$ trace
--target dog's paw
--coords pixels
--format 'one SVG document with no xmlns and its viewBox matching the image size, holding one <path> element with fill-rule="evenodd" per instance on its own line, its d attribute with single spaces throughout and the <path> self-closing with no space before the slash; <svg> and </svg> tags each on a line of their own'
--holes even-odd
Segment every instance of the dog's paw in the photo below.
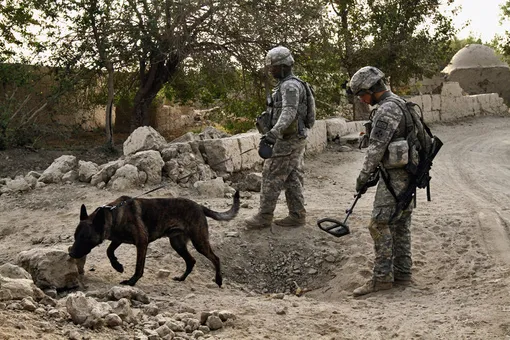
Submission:
<svg viewBox="0 0 510 340">
<path fill-rule="evenodd" d="M 176 281 L 180 281 L 181 282 L 185 280 L 186 279 L 181 276 L 178 276 L 171 278 Z"/>
<path fill-rule="evenodd" d="M 136 284 L 136 280 L 130 279 L 129 280 L 125 280 L 121 282 L 120 283 L 120 284 L 125 285 L 134 286 Z"/>
<path fill-rule="evenodd" d="M 124 271 L 123 265 L 118 262 L 112 262 L 111 264 L 112 266 L 117 272 L 121 273 L 125 272 Z"/>
</svg>

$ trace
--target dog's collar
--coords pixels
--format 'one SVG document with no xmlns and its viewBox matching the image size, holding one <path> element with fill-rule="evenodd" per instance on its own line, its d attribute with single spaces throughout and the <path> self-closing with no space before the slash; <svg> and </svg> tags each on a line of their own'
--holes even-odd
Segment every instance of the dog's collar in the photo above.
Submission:
<svg viewBox="0 0 510 340">
<path fill-rule="evenodd" d="M 126 201 L 122 201 L 118 204 L 113 206 L 108 205 L 104 205 L 99 208 L 102 208 L 112 210 L 116 209 L 122 206 L 128 202 Z"/>
</svg>

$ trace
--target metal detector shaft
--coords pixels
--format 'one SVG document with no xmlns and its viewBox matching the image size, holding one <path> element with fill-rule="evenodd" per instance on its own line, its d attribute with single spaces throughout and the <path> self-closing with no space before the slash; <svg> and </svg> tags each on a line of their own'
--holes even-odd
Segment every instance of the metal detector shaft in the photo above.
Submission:
<svg viewBox="0 0 510 340">
<path fill-rule="evenodd" d="M 355 195 L 355 199 L 350 208 L 346 210 L 346 216 L 344 222 L 345 224 L 348 218 L 352 213 L 355 206 L 357 202 L 361 196 L 360 192 Z"/>
</svg>

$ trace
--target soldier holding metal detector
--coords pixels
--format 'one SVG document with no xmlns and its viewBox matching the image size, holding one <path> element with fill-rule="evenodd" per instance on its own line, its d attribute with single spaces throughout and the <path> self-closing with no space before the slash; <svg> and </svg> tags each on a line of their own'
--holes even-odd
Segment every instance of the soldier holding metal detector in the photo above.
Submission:
<svg viewBox="0 0 510 340">
<path fill-rule="evenodd" d="M 428 186 L 429 176 L 428 171 L 432 164 L 432 160 L 442 144 L 437 137 L 433 138 L 426 126 L 413 110 L 413 103 L 407 103 L 388 89 L 384 81 L 384 73 L 374 67 L 368 66 L 360 69 L 352 77 L 350 83 L 350 91 L 364 102 L 371 105 L 379 104 L 374 113 L 367 152 L 356 185 L 357 198 L 366 192 L 368 187 L 376 184 L 378 177 L 382 178 L 377 186 L 369 229 L 374 242 L 375 258 L 372 278 L 362 286 L 353 291 L 354 296 L 359 296 L 382 290 L 391 289 L 394 283 L 409 283 L 411 279 L 412 258 L 411 253 L 411 217 L 416 188 Z M 424 136 L 424 127 L 431 136 Z"/>
<path fill-rule="evenodd" d="M 271 75 L 279 81 L 272 94 L 268 96 L 266 111 L 257 120 L 257 127 L 262 136 L 259 148 L 259 155 L 265 159 L 263 168 L 260 201 L 260 206 L 257 214 L 245 220 L 248 227 L 254 229 L 270 227 L 273 221 L 273 215 L 279 195 L 284 188 L 289 213 L 286 218 L 275 220 L 275 224 L 286 227 L 297 227 L 305 225 L 306 210 L 304 205 L 303 188 L 303 177 L 304 155 L 306 143 L 307 129 L 313 126 L 315 119 L 315 103 L 312 91 L 308 84 L 295 76 L 292 71 L 294 60 L 290 51 L 281 45 L 270 50 L 266 56 L 265 63 Z"/>
</svg>

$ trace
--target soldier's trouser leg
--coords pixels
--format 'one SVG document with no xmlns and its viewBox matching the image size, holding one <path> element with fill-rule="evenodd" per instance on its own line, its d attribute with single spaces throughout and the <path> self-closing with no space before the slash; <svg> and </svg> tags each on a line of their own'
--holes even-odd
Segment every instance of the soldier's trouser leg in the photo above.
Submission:
<svg viewBox="0 0 510 340">
<path fill-rule="evenodd" d="M 375 258 L 373 272 L 374 280 L 380 282 L 393 282 L 393 237 L 388 224 L 379 222 L 373 219 L 372 219 L 369 226 L 370 233 L 374 242 Z"/>
<path fill-rule="evenodd" d="M 411 251 L 411 233 L 410 229 L 411 223 L 411 212 L 405 211 L 400 219 L 391 225 L 390 226 L 393 236 L 393 269 L 395 278 L 407 279 L 411 277 L 412 260 Z"/>
<path fill-rule="evenodd" d="M 286 201 L 290 216 L 297 218 L 304 218 L 306 213 L 304 203 L 303 188 L 304 178 L 303 180 L 304 170 L 303 172 L 304 164 L 304 155 L 305 147 L 304 143 L 302 146 L 298 146 L 294 153 L 291 156 L 290 162 L 289 166 L 291 170 L 284 184 Z"/>
<path fill-rule="evenodd" d="M 285 157 L 271 158 L 265 161 L 263 169 L 259 213 L 264 214 L 273 214 L 277 201 L 282 189 L 284 188 L 285 181 L 288 176 L 290 171 L 289 166 L 289 156 L 283 156 Z"/>
</svg>

